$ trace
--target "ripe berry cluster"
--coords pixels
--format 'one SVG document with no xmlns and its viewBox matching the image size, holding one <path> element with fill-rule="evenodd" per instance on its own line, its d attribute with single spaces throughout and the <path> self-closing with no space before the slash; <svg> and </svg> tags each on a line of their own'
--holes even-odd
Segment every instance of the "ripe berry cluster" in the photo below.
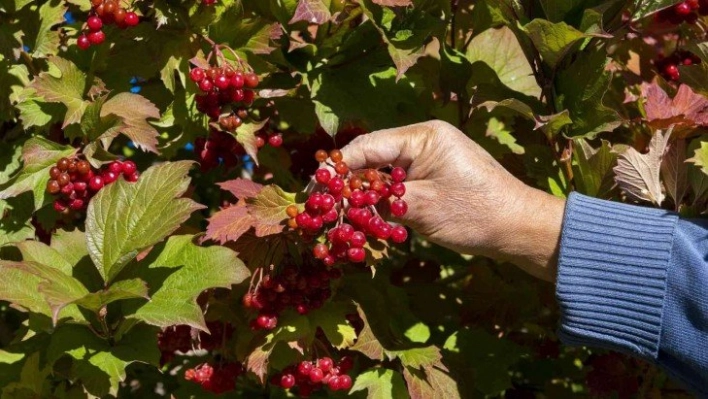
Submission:
<svg viewBox="0 0 708 399">
<path fill-rule="evenodd" d="M 74 158 L 61 158 L 49 171 L 50 179 L 47 183 L 46 189 L 48 193 L 57 196 L 54 201 L 54 209 L 60 213 L 67 213 L 71 210 L 78 211 L 85 209 L 93 195 L 106 185 L 115 182 L 121 173 L 128 182 L 136 182 L 140 175 L 134 162 L 130 161 L 121 162 L 117 161 L 110 163 L 106 169 L 102 171 L 94 170 L 87 161 Z"/>
<path fill-rule="evenodd" d="M 390 213 L 398 217 L 404 216 L 408 209 L 407 203 L 400 198 L 405 194 L 405 184 L 406 172 L 400 167 L 393 168 L 389 177 L 372 168 L 360 173 L 352 173 L 343 159 L 341 151 L 333 150 L 329 154 L 322 150 L 316 153 L 317 162 L 325 162 L 335 170 L 334 176 L 328 168 L 321 168 L 316 171 L 314 179 L 318 184 L 316 191 L 311 193 L 305 203 L 305 211 L 301 212 L 294 205 L 285 209 L 290 219 L 288 223 L 291 228 L 299 228 L 307 238 L 319 235 L 329 224 L 326 236 L 327 243 L 319 243 L 314 246 L 313 255 L 330 267 L 339 261 L 362 262 L 366 259 L 365 245 L 368 237 L 383 240 L 391 239 L 394 243 L 402 243 L 408 238 L 407 230 L 402 226 L 393 226 L 378 215 L 376 206 L 388 202 L 390 197 L 396 197 L 389 205 Z M 344 222 L 345 217 L 349 223 Z"/>
<path fill-rule="evenodd" d="M 235 69 L 230 64 L 220 67 L 212 67 L 207 69 L 195 67 L 190 70 L 190 79 L 197 84 L 203 94 L 197 95 L 195 99 L 198 111 L 208 115 L 212 121 L 218 121 L 221 128 L 232 132 L 239 127 L 248 116 L 248 111 L 244 106 L 250 105 L 256 96 L 253 90 L 259 83 L 259 77 L 252 72 L 245 72 Z"/>
<path fill-rule="evenodd" d="M 91 0 L 92 8 L 86 23 L 86 29 L 77 40 L 77 45 L 80 49 L 85 50 L 91 47 L 91 45 L 101 45 L 105 40 L 105 34 L 102 29 L 106 25 L 114 24 L 120 28 L 132 27 L 138 25 L 140 21 L 139 16 L 134 12 L 122 7 L 119 0 Z"/>
<path fill-rule="evenodd" d="M 656 61 L 656 67 L 665 79 L 673 81 L 678 81 L 680 77 L 680 72 L 678 66 L 682 65 L 686 66 L 700 64 L 701 60 L 698 56 L 686 51 L 676 51 L 671 56 L 660 59 Z"/>
<path fill-rule="evenodd" d="M 206 323 L 210 333 L 198 331 L 186 325 L 179 325 L 167 327 L 158 334 L 158 346 L 161 352 L 161 366 L 173 360 L 176 352 L 186 353 L 194 349 L 202 349 L 211 351 L 222 347 L 226 339 L 230 338 L 234 333 L 234 328 L 231 324 L 220 321 L 209 321 Z"/>
<path fill-rule="evenodd" d="M 259 315 L 251 321 L 251 328 L 255 330 L 270 330 L 276 327 L 278 322 L 278 315 L 288 308 L 292 308 L 302 315 L 306 314 L 311 310 L 320 308 L 332 294 L 330 284 L 331 280 L 339 279 L 343 274 L 339 268 L 326 269 L 319 261 L 314 264 L 298 267 L 294 265 L 286 265 L 278 276 L 265 275 L 257 286 L 244 295 L 242 302 L 246 308 L 257 310 Z"/>
<path fill-rule="evenodd" d="M 195 151 L 201 166 L 201 170 L 205 172 L 215 168 L 222 162 L 226 168 L 230 168 L 238 164 L 239 158 L 246 153 L 243 147 L 230 133 L 211 128 L 207 138 L 200 137 L 195 140 Z M 258 148 L 263 147 L 266 143 L 274 147 L 282 146 L 282 135 L 279 133 L 267 135 L 264 133 L 260 133 L 256 136 L 257 140 L 256 144 Z"/>
<path fill-rule="evenodd" d="M 667 22 L 676 25 L 686 22 L 692 24 L 696 22 L 701 14 L 703 16 L 708 15 L 708 0 L 686 0 L 668 8 L 663 10 L 656 14 L 656 18 L 657 22 Z"/>
<path fill-rule="evenodd" d="M 184 376 L 185 380 L 195 382 L 201 385 L 204 390 L 217 394 L 221 394 L 226 392 L 233 391 L 236 387 L 236 380 L 244 371 L 243 366 L 237 362 L 228 362 L 226 363 L 218 363 L 214 366 L 208 363 L 203 363 L 195 367 L 186 370 Z"/>
<path fill-rule="evenodd" d="M 352 378 L 347 374 L 353 366 L 353 360 L 349 357 L 344 356 L 336 365 L 330 357 L 323 357 L 314 361 L 304 361 L 296 365 L 289 366 L 280 373 L 273 376 L 270 383 L 285 389 L 290 389 L 297 388 L 300 397 L 307 397 L 312 393 L 326 387 L 332 391 L 348 391 L 352 386 Z"/>
</svg>

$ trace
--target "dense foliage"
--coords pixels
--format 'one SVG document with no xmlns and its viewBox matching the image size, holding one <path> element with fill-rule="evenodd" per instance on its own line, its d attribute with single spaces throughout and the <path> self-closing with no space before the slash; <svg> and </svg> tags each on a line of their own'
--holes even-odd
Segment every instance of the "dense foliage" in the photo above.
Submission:
<svg viewBox="0 0 708 399">
<path fill-rule="evenodd" d="M 383 218 L 406 213 L 404 170 L 350 171 L 336 148 L 373 130 L 439 118 L 459 127 L 524 182 L 564 198 L 573 190 L 596 197 L 666 208 L 694 217 L 705 211 L 708 193 L 708 83 L 707 0 L 39 0 L 0 0 L 0 353 L 0 390 L 3 398 L 160 397 L 345 397 L 375 398 L 682 397 L 688 394 L 654 367 L 612 352 L 560 346 L 555 334 L 558 315 L 552 285 L 535 281 L 513 266 L 447 251 Z"/>
</svg>

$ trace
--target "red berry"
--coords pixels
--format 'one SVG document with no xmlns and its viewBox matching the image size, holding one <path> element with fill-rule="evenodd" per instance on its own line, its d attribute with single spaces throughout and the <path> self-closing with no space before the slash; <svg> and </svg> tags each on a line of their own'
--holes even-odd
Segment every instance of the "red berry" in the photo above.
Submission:
<svg viewBox="0 0 708 399">
<path fill-rule="evenodd" d="M 93 191 L 95 192 L 100 190 L 104 185 L 104 181 L 102 177 L 100 176 L 93 176 L 89 181 L 89 188 Z"/>
<path fill-rule="evenodd" d="M 283 139 L 282 134 L 275 134 L 270 136 L 269 135 L 268 142 L 272 147 L 280 147 L 283 143 Z"/>
<path fill-rule="evenodd" d="M 327 385 L 331 391 L 336 391 L 340 389 L 339 377 L 335 376 L 332 376 L 327 382 Z"/>
<path fill-rule="evenodd" d="M 131 11 L 126 13 L 124 21 L 127 26 L 134 26 L 138 25 L 140 20 L 138 15 L 134 12 Z"/>
<path fill-rule="evenodd" d="M 330 371 L 334 364 L 331 358 L 327 357 L 322 357 L 324 358 L 319 359 L 317 363 L 319 368 L 324 372 L 326 373 Z"/>
<path fill-rule="evenodd" d="M 404 181 L 407 175 L 404 169 L 400 167 L 394 167 L 391 173 L 391 178 L 392 178 L 394 182 L 400 182 Z"/>
<path fill-rule="evenodd" d="M 123 166 L 122 162 L 118 161 L 114 161 L 109 164 L 108 169 L 109 171 L 114 173 L 117 175 L 122 173 L 123 171 Z"/>
<path fill-rule="evenodd" d="M 285 389 L 289 389 L 295 386 L 295 377 L 291 374 L 285 374 L 281 377 L 280 382 L 280 386 Z"/>
<path fill-rule="evenodd" d="M 326 244 L 318 243 L 313 249 L 313 255 L 318 259 L 324 259 L 329 253 L 329 249 Z"/>
<path fill-rule="evenodd" d="M 342 178 L 338 177 L 334 177 L 332 178 L 331 178 L 328 184 L 328 188 L 331 194 L 336 196 L 343 191 L 345 184 Z"/>
<path fill-rule="evenodd" d="M 259 79 L 257 75 L 253 73 L 249 73 L 244 76 L 244 80 L 245 86 L 249 88 L 253 88 L 257 87 L 259 83 Z"/>
<path fill-rule="evenodd" d="M 136 171 L 133 173 L 128 175 L 124 175 L 126 181 L 129 182 L 133 183 L 138 181 L 140 173 Z"/>
<path fill-rule="evenodd" d="M 255 92 L 251 90 L 245 90 L 244 93 L 244 97 L 243 102 L 247 104 L 251 104 L 254 100 L 255 96 Z"/>
<path fill-rule="evenodd" d="M 193 82 L 197 83 L 204 79 L 206 75 L 203 69 L 197 67 L 190 69 L 190 78 Z"/>
<path fill-rule="evenodd" d="M 333 196 L 329 194 L 323 194 L 321 197 L 320 210 L 323 212 L 328 212 L 333 209 L 334 206 L 336 201 L 335 200 Z"/>
<path fill-rule="evenodd" d="M 80 210 L 82 209 L 84 205 L 84 201 L 81 199 L 74 199 L 69 203 L 69 207 L 73 210 Z"/>
<path fill-rule="evenodd" d="M 390 186 L 390 190 L 391 194 L 397 197 L 402 197 L 405 193 L 406 189 L 404 184 L 400 182 L 396 183 L 395 183 Z"/>
<path fill-rule="evenodd" d="M 91 42 L 88 37 L 84 34 L 82 34 L 77 40 L 77 46 L 82 50 L 86 50 L 91 47 Z"/>
<path fill-rule="evenodd" d="M 105 171 L 102 175 L 104 184 L 108 184 L 112 183 L 116 181 L 119 175 L 109 170 Z"/>
<path fill-rule="evenodd" d="M 365 259 L 365 253 L 364 249 L 360 248 L 350 248 L 347 252 L 347 256 L 349 260 L 350 261 L 354 263 L 359 263 L 364 261 Z"/>
<path fill-rule="evenodd" d="M 131 175 L 136 172 L 137 168 L 136 164 L 132 161 L 128 160 L 129 161 L 125 161 L 122 165 L 122 173 L 127 176 L 127 175 Z"/>
<path fill-rule="evenodd" d="M 687 2 L 682 2 L 684 3 L 680 3 L 675 6 L 675 12 L 680 15 L 685 16 L 689 15 L 693 11 L 691 7 Z"/>
<path fill-rule="evenodd" d="M 245 83 L 243 74 L 240 72 L 235 72 L 233 76 L 230 78 L 230 82 L 231 86 L 237 89 L 242 89 Z"/>
<path fill-rule="evenodd" d="M 404 200 L 398 199 L 391 203 L 390 208 L 392 214 L 397 217 L 401 217 L 405 215 L 408 210 L 408 206 L 407 204 Z"/>
<path fill-rule="evenodd" d="M 408 236 L 407 230 L 402 226 L 395 226 L 391 231 L 390 237 L 394 243 L 401 243 L 405 242 Z"/>
<path fill-rule="evenodd" d="M 223 74 L 218 74 L 220 75 L 217 75 L 213 82 L 216 87 L 222 90 L 223 90 L 229 87 L 230 83 L 230 79 L 228 78 Z"/>
<path fill-rule="evenodd" d="M 352 386 L 352 380 L 350 376 L 345 374 L 338 377 L 339 381 L 339 389 L 345 391 L 349 390 Z"/>
<path fill-rule="evenodd" d="M 90 16 L 87 20 L 87 24 L 88 28 L 92 31 L 100 31 L 103 26 L 103 24 L 102 19 L 96 16 Z"/>
<path fill-rule="evenodd" d="M 53 204 L 53 208 L 56 209 L 54 210 L 61 213 L 67 210 L 68 206 L 64 201 L 60 199 L 56 199 Z"/>
<path fill-rule="evenodd" d="M 94 31 L 96 32 L 91 32 L 88 34 L 88 38 L 91 44 L 95 45 L 99 45 L 104 42 L 105 38 L 105 33 L 102 31 Z"/>
<path fill-rule="evenodd" d="M 261 135 L 257 135 L 256 138 L 256 144 L 257 148 L 260 148 L 264 146 L 266 142 L 265 138 L 262 136 Z"/>
<path fill-rule="evenodd" d="M 207 77 L 205 77 L 205 78 L 198 82 L 199 89 L 205 92 L 207 92 L 211 91 L 213 87 L 213 83 L 212 80 Z"/>
<path fill-rule="evenodd" d="M 86 182 L 82 181 L 76 181 L 73 183 L 73 187 L 76 192 L 81 193 L 85 192 L 88 186 Z"/>
<path fill-rule="evenodd" d="M 678 68 L 675 64 L 669 64 L 664 68 L 664 72 L 668 77 L 669 79 L 674 80 L 679 80 L 680 76 L 680 74 Z"/>
<path fill-rule="evenodd" d="M 309 374 L 309 378 L 312 383 L 316 383 L 321 382 L 324 377 L 324 373 L 321 369 L 317 368 L 313 368 L 310 372 Z"/>
<path fill-rule="evenodd" d="M 297 370 L 298 368 L 298 373 L 303 376 L 309 376 L 310 372 L 312 371 L 313 367 L 312 363 L 307 361 L 303 361 L 298 365 Z"/>
<path fill-rule="evenodd" d="M 350 239 L 350 245 L 355 248 L 362 248 L 366 243 L 366 236 L 363 232 L 359 231 L 355 231 L 352 235 Z"/>
</svg>

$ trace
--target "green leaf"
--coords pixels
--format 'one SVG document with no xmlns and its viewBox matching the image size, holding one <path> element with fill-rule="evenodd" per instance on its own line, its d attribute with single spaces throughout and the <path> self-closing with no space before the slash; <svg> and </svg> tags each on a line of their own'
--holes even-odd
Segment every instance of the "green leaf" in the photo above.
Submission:
<svg viewBox="0 0 708 399">
<path fill-rule="evenodd" d="M 204 290 L 217 287 L 228 288 L 243 281 L 250 274 L 235 252 L 227 248 L 218 246 L 205 248 L 194 245 L 194 236 L 172 236 L 166 243 L 162 243 L 152 249 L 149 256 L 145 259 L 136 263 L 129 273 L 131 277 L 138 277 L 144 280 L 150 288 L 149 293 L 150 301 L 146 303 L 130 304 L 125 307 L 128 313 L 134 312 L 136 318 L 150 324 L 162 327 L 181 324 L 207 331 L 202 311 L 196 301 L 197 296 Z"/>
<path fill-rule="evenodd" d="M 681 2 L 683 0 L 643 0 L 643 1 L 634 2 L 637 6 L 632 15 L 632 21 L 636 21 L 662 9 L 670 7 Z"/>
<path fill-rule="evenodd" d="M 141 324 L 134 327 L 115 344 L 110 344 L 108 340 L 102 339 L 95 335 L 86 327 L 74 325 L 64 325 L 52 334 L 51 342 L 47 350 L 47 360 L 51 365 L 64 356 L 68 356 L 74 361 L 70 369 L 65 371 L 75 378 L 79 379 L 88 393 L 98 397 L 102 397 L 109 394 L 116 395 L 120 382 L 124 381 L 126 376 L 126 369 L 131 363 L 140 362 L 155 365 L 159 362 L 160 354 L 157 343 L 157 329 L 146 325 Z"/>
<path fill-rule="evenodd" d="M 81 298 L 75 300 L 75 303 L 94 312 L 98 312 L 103 307 L 113 302 L 128 299 L 139 298 L 150 299 L 148 296 L 148 288 L 145 282 L 140 279 L 129 279 L 114 282 L 107 288 L 94 293 L 90 293 Z"/>
<path fill-rule="evenodd" d="M 612 184 L 613 178 L 612 168 L 616 163 L 617 154 L 613 152 L 609 142 L 602 140 L 599 148 L 595 149 L 583 138 L 574 140 L 574 149 L 573 154 L 575 162 L 573 166 L 575 179 L 574 180 L 577 191 L 581 193 L 589 196 L 602 198 L 605 190 L 600 189 Z"/>
<path fill-rule="evenodd" d="M 60 31 L 57 29 L 52 29 L 54 26 L 63 22 L 67 7 L 64 6 L 63 2 L 57 0 L 45 2 L 39 9 L 40 26 L 35 36 L 28 37 L 31 41 L 28 43 L 31 48 L 33 57 L 45 57 L 58 54 L 60 42 Z"/>
<path fill-rule="evenodd" d="M 685 161 L 692 163 L 699 168 L 704 174 L 708 175 L 708 141 L 697 140 L 698 147 L 693 150 L 693 156 Z"/>
<path fill-rule="evenodd" d="M 68 125 L 79 122 L 88 104 L 83 97 L 84 92 L 86 88 L 86 75 L 73 63 L 60 57 L 54 56 L 49 59 L 50 68 L 49 72 L 44 72 L 37 76 L 31 85 L 46 102 L 59 102 L 65 105 L 67 109 L 62 128 Z"/>
<path fill-rule="evenodd" d="M 582 40 L 588 37 L 588 36 L 563 22 L 555 23 L 542 19 L 535 19 L 523 27 L 528 34 L 543 60 L 552 70 L 556 68 L 561 60 Z"/>
<path fill-rule="evenodd" d="M 367 390 L 367 399 L 404 399 L 409 397 L 403 378 L 398 372 L 390 369 L 379 368 L 368 370 L 358 375 L 354 384 L 350 392 L 353 393 L 359 391 Z"/>
<path fill-rule="evenodd" d="M 708 199 L 708 174 L 703 166 L 689 163 L 688 170 L 688 180 L 694 194 L 694 199 L 693 204 L 700 206 Z M 704 158 L 703 149 L 708 141 L 708 136 L 704 135 L 692 141 L 688 148 L 688 154 L 694 154 L 693 158 L 701 159 L 699 162 L 703 163 L 702 159 Z"/>
<path fill-rule="evenodd" d="M 338 349 L 345 349 L 351 347 L 357 338 L 355 330 L 346 320 L 346 315 L 352 312 L 351 305 L 340 302 L 328 302 L 323 307 L 307 314 L 312 327 L 320 327 L 331 344 Z"/>
<path fill-rule="evenodd" d="M 506 87 L 529 96 L 540 97 L 541 89 L 538 85 L 533 71 L 519 42 L 513 31 L 506 26 L 499 29 L 489 29 L 474 37 L 469 45 L 466 56 L 471 63 L 480 62 L 484 63 L 497 73 L 499 79 Z"/>
<path fill-rule="evenodd" d="M 451 362 L 451 370 L 456 371 L 464 378 L 473 378 L 475 389 L 487 395 L 496 395 L 512 386 L 509 368 L 520 361 L 525 351 L 510 340 L 496 337 L 482 330 L 471 330 L 463 329 L 452 334 L 444 344 L 445 358 Z"/>
<path fill-rule="evenodd" d="M 76 307 L 67 305 L 88 293 L 85 287 L 77 280 L 56 268 L 34 262 L 26 261 L 20 262 L 0 261 L 0 268 L 4 277 L 0 283 L 0 298 L 20 306 L 30 311 L 50 316 L 55 324 L 61 317 L 70 317 L 79 320 L 84 320 Z"/>
<path fill-rule="evenodd" d="M 560 72 L 556 82 L 557 104 L 556 109 L 567 109 L 573 122 L 567 135 L 571 137 L 585 137 L 592 138 L 598 133 L 612 131 L 621 124 L 617 112 L 603 105 L 603 99 L 608 90 L 612 75 L 605 68 L 609 60 L 606 56 L 604 49 L 581 53 L 569 68 Z"/>
<path fill-rule="evenodd" d="M 189 178 L 187 174 L 192 165 L 188 160 L 154 166 L 145 171 L 137 183 L 130 183 L 121 179 L 99 191 L 89 204 L 86 223 L 87 241 L 90 256 L 106 283 L 113 280 L 129 261 L 136 257 L 140 250 L 155 244 L 174 231 L 195 211 L 204 207 L 188 198 L 181 198 L 189 186 Z"/>
<path fill-rule="evenodd" d="M 426 347 L 414 348 L 399 351 L 390 352 L 400 359 L 404 366 L 419 369 L 429 366 L 442 366 L 441 361 L 442 357 L 438 348 L 434 346 L 430 346 Z"/>
<path fill-rule="evenodd" d="M 19 174 L 9 182 L 9 186 L 0 192 L 0 200 L 17 196 L 28 191 L 32 191 L 34 195 L 34 206 L 35 210 L 41 208 L 45 201 L 46 191 L 46 185 L 50 178 L 49 171 L 51 168 L 59 159 L 73 155 L 77 151 L 73 147 L 61 145 L 40 137 L 33 137 L 26 142 L 22 150 L 23 167 Z"/>
<path fill-rule="evenodd" d="M 236 138 L 237 142 L 243 146 L 247 154 L 258 164 L 258 148 L 256 142 L 256 133 L 262 129 L 268 122 L 268 119 L 259 122 L 255 121 L 248 121 L 239 126 L 234 134 L 229 132 L 231 134 Z"/>
<path fill-rule="evenodd" d="M 31 222 L 32 214 L 34 210 L 32 204 L 29 193 L 4 201 L 0 200 L 0 215 L 3 215 L 0 219 L 0 247 L 10 243 L 21 242 L 35 237 L 35 229 Z"/>
</svg>

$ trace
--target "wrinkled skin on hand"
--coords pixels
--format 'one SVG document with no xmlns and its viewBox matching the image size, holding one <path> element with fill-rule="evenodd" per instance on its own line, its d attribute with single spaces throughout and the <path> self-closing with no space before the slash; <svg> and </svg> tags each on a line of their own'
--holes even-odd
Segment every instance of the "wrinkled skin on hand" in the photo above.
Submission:
<svg viewBox="0 0 708 399">
<path fill-rule="evenodd" d="M 342 149 L 345 162 L 353 169 L 391 165 L 403 167 L 407 172 L 405 199 L 409 206 L 408 212 L 400 221 L 436 243 L 462 253 L 477 254 L 514 262 L 535 276 L 551 281 L 555 279 L 555 266 L 564 206 L 563 200 L 527 186 L 508 172 L 486 151 L 450 124 L 440 121 L 432 121 L 398 128 L 383 130 L 359 137 Z"/>
</svg>

